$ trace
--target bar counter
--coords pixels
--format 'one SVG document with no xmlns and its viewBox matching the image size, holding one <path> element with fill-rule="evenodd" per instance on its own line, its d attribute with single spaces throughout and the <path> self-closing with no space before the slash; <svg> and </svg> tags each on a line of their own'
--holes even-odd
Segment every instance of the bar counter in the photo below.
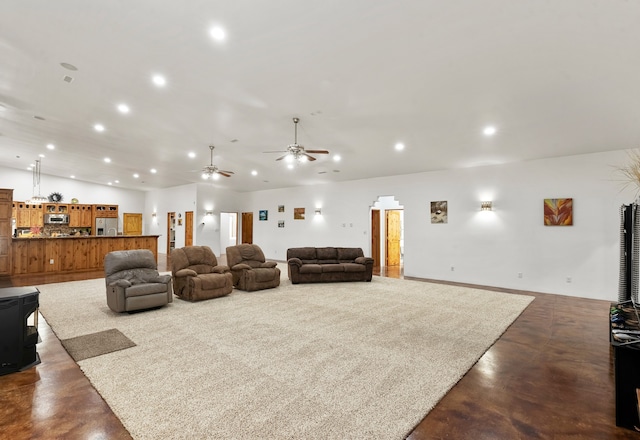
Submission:
<svg viewBox="0 0 640 440">
<path fill-rule="evenodd" d="M 104 257 L 109 252 L 118 250 L 147 249 L 151 250 L 157 260 L 157 243 L 158 235 L 145 235 L 127 236 L 120 235 L 116 236 L 74 236 L 52 237 L 43 236 L 31 237 L 18 237 L 12 238 L 11 249 L 11 275 L 62 274 L 78 272 L 102 270 Z"/>
</svg>

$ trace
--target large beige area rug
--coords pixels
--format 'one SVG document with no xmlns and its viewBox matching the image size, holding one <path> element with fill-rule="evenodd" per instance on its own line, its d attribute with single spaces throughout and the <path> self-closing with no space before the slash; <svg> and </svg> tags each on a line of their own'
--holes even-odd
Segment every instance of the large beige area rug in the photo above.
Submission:
<svg viewBox="0 0 640 440">
<path fill-rule="evenodd" d="M 115 314 L 107 308 L 104 279 L 40 285 L 40 311 L 61 340 L 116 328 L 135 343 L 134 347 L 82 360 L 77 363 L 135 439 L 403 439 L 524 310 L 533 297 L 420 282 L 374 277 L 372 282 L 293 285 L 286 279 L 279 288 L 249 293 L 236 290 L 229 296 L 192 304 L 178 299 L 164 308 L 133 314 Z"/>
</svg>

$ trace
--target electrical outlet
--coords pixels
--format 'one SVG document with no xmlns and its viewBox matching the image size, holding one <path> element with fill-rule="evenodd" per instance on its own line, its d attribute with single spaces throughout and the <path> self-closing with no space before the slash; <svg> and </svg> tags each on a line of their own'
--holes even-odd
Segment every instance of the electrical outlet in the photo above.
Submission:
<svg viewBox="0 0 640 440">
<path fill-rule="evenodd" d="M 522 272 L 518 272 L 518 278 L 523 278 L 523 273 Z"/>
<path fill-rule="evenodd" d="M 570 276 L 566 278 L 566 282 L 569 283 L 573 282 L 572 281 L 572 279 Z"/>
<path fill-rule="evenodd" d="M 50 259 L 49 262 L 50 265 L 54 264 L 54 259 Z"/>
</svg>

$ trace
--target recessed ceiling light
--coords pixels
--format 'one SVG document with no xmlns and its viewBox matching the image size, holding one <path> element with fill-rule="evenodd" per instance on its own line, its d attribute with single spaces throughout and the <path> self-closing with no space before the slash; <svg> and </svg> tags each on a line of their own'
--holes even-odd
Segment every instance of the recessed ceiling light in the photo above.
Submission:
<svg viewBox="0 0 640 440">
<path fill-rule="evenodd" d="M 112 185 L 112 182 L 108 182 L 108 185 Z"/>
<path fill-rule="evenodd" d="M 210 28 L 209 33 L 211 37 L 215 40 L 220 42 L 225 40 L 226 38 L 226 33 L 224 29 L 218 26 L 213 26 L 215 27 Z"/>
<path fill-rule="evenodd" d="M 124 114 L 125 114 L 129 113 L 130 109 L 127 104 L 122 103 L 117 106 L 118 111 L 119 111 Z"/>
<path fill-rule="evenodd" d="M 255 176 L 259 173 L 255 170 L 252 170 L 251 173 L 251 175 Z"/>
<path fill-rule="evenodd" d="M 195 152 L 189 152 L 188 155 L 189 158 L 195 158 L 196 156 Z"/>
<path fill-rule="evenodd" d="M 333 158 L 334 161 L 339 162 L 341 160 L 341 156 L 339 155 L 334 155 Z"/>
<path fill-rule="evenodd" d="M 111 161 L 112 160 L 108 157 L 106 157 L 103 159 L 105 163 L 110 163 Z"/>
<path fill-rule="evenodd" d="M 154 174 L 158 172 L 157 171 L 155 168 L 151 168 L 153 169 L 150 169 L 150 172 Z"/>
<path fill-rule="evenodd" d="M 395 144 L 395 148 L 397 151 L 401 151 L 404 150 L 405 146 L 403 143 L 399 142 Z"/>
<path fill-rule="evenodd" d="M 137 179 L 138 177 L 139 179 L 139 174 L 138 173 L 134 173 L 133 176 L 133 177 Z"/>
<path fill-rule="evenodd" d="M 118 182 L 119 184 L 119 180 L 115 180 L 116 185 Z"/>
<path fill-rule="evenodd" d="M 75 175 L 70 175 L 71 180 L 72 179 L 75 179 Z"/>
<path fill-rule="evenodd" d="M 486 136 L 493 136 L 496 132 L 497 130 L 495 126 L 486 126 L 483 130 L 483 134 Z"/>
<path fill-rule="evenodd" d="M 79 70 L 78 69 L 77 67 L 69 63 L 68 63 L 63 62 L 59 64 L 64 68 L 68 70 L 75 71 Z"/>
<path fill-rule="evenodd" d="M 105 128 L 101 123 L 100 125 L 99 123 L 94 125 L 94 129 L 99 132 L 103 132 L 105 129 Z"/>
<path fill-rule="evenodd" d="M 41 158 L 44 158 L 46 156 L 43 154 L 39 154 L 40 159 Z"/>
<path fill-rule="evenodd" d="M 55 149 L 55 145 L 53 144 L 47 144 L 47 148 L 50 150 L 51 150 Z"/>
<path fill-rule="evenodd" d="M 160 87 L 162 87 L 166 85 L 166 80 L 163 76 L 159 75 L 154 75 L 152 78 L 153 83 L 157 86 Z"/>
</svg>

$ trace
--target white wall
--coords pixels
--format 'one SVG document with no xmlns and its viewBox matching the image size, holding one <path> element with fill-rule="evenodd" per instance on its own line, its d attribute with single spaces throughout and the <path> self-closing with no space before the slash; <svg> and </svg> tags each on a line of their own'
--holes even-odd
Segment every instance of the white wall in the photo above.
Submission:
<svg viewBox="0 0 640 440">
<path fill-rule="evenodd" d="M 145 201 L 145 192 L 119 188 L 115 186 L 100 185 L 41 174 L 40 195 L 46 197 L 53 192 L 60 192 L 63 196 L 63 203 L 70 203 L 72 198 L 77 198 L 80 204 L 119 204 L 119 213 L 118 230 L 122 233 L 123 213 L 142 213 L 143 214 L 143 234 L 154 234 L 145 228 L 148 214 L 143 212 Z M 0 187 L 14 189 L 13 200 L 18 201 L 25 201 L 33 197 L 33 177 L 32 172 L 0 167 Z"/>
<path fill-rule="evenodd" d="M 62 192 L 66 202 L 75 196 L 82 203 L 112 203 L 120 205 L 120 212 L 143 212 L 144 233 L 161 235 L 158 244 L 160 253 L 166 249 L 166 213 L 194 211 L 194 244 L 210 246 L 217 256 L 221 254 L 220 212 L 254 212 L 254 243 L 260 245 L 268 258 L 285 261 L 287 248 L 303 246 L 357 246 L 370 253 L 370 209 L 380 196 L 393 196 L 404 209 L 404 274 L 410 276 L 611 300 L 617 299 L 619 252 L 619 208 L 635 199 L 635 188 L 622 189 L 613 166 L 627 162 L 626 152 L 617 151 L 484 167 L 414 174 L 340 183 L 245 193 L 219 189 L 211 184 L 195 184 L 145 193 L 42 175 L 42 196 L 54 191 Z M 543 199 L 572 197 L 574 201 L 574 225 L 569 227 L 543 227 Z M 32 177 L 30 172 L 1 168 L 0 187 L 14 188 L 14 200 L 26 200 L 32 196 Z M 448 224 L 431 224 L 429 212 L 430 201 L 448 200 Z M 293 220 L 293 208 L 306 208 L 306 220 Z M 481 200 L 493 200 L 493 212 L 480 212 Z M 184 246 L 184 223 L 176 232 L 176 246 Z M 269 210 L 268 221 L 258 221 L 258 212 L 263 209 Z M 322 216 L 314 216 L 315 207 L 322 208 Z M 285 213 L 277 213 L 278 204 L 285 206 Z M 285 228 L 277 228 L 278 220 L 285 220 Z M 205 211 L 213 211 L 213 216 L 205 218 Z"/>
<path fill-rule="evenodd" d="M 389 177 L 316 186 L 262 191 L 248 194 L 245 210 L 254 212 L 255 219 L 261 209 L 269 209 L 269 221 L 254 221 L 254 243 L 260 245 L 268 258 L 285 260 L 287 248 L 302 246 L 358 246 L 370 253 L 370 208 L 379 195 L 392 195 L 404 208 L 404 225 L 405 241 L 404 274 L 410 276 L 611 300 L 617 299 L 619 236 L 619 206 L 634 200 L 633 189 L 622 190 L 612 166 L 624 163 L 627 157 L 624 151 L 618 151 L 483 167 Z M 569 227 L 543 226 L 543 199 L 572 197 L 574 201 L 574 225 Z M 448 200 L 448 224 L 431 224 L 429 213 L 430 201 Z M 293 207 L 306 207 L 307 220 L 293 220 Z M 493 212 L 479 212 L 482 200 L 493 200 Z M 316 206 L 322 206 L 322 218 L 315 218 L 313 211 Z M 276 212 L 279 204 L 285 204 L 285 213 Z M 285 219 L 285 228 L 277 228 L 277 221 Z"/>
</svg>

